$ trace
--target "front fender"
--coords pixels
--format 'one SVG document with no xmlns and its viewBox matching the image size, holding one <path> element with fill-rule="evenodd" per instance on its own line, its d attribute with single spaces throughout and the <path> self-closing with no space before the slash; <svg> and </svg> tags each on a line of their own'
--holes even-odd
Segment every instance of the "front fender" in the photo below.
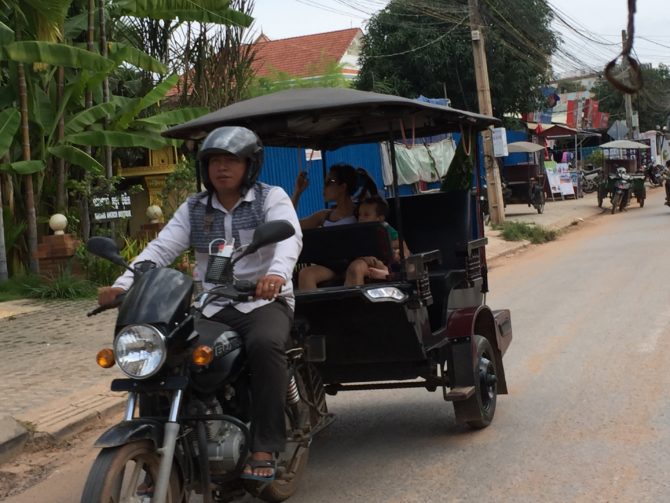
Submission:
<svg viewBox="0 0 670 503">
<path fill-rule="evenodd" d="M 123 421 L 111 427 L 100 436 L 94 445 L 96 447 L 103 448 L 116 447 L 138 441 L 145 440 L 151 440 L 157 450 L 162 446 L 164 429 L 163 423 L 152 419 L 138 418 L 131 421 Z"/>
</svg>

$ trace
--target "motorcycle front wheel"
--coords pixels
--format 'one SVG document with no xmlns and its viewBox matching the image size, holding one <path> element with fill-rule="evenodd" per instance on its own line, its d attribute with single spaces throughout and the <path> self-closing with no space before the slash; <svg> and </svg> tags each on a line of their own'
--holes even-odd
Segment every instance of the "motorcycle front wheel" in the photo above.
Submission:
<svg viewBox="0 0 670 503">
<path fill-rule="evenodd" d="M 615 214 L 615 213 L 619 207 L 619 206 L 622 202 L 622 194 L 619 192 L 617 192 L 612 196 L 611 205 L 612 203 L 611 214 Z"/>
<path fill-rule="evenodd" d="M 153 495 L 153 484 L 158 475 L 160 458 L 152 443 L 148 441 L 140 441 L 117 447 L 103 449 L 97 457 L 90 471 L 82 494 L 81 503 L 99 503 L 150 502 Z M 165 502 L 172 503 L 181 503 L 183 499 L 178 476 L 173 469 Z"/>
</svg>

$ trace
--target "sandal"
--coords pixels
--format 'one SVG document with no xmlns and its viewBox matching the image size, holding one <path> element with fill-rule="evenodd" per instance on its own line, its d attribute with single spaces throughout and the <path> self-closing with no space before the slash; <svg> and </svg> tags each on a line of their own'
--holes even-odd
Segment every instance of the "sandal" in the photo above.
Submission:
<svg viewBox="0 0 670 503">
<path fill-rule="evenodd" d="M 276 470 L 276 462 L 274 459 L 264 460 L 249 459 L 245 465 L 245 470 L 248 466 L 251 470 L 251 473 L 245 473 L 243 472 L 240 476 L 240 478 L 245 479 L 258 481 L 263 482 L 271 482 L 275 480 Z M 259 468 L 271 468 L 273 471 L 271 475 L 267 477 L 259 476 L 254 474 L 255 470 Z"/>
</svg>

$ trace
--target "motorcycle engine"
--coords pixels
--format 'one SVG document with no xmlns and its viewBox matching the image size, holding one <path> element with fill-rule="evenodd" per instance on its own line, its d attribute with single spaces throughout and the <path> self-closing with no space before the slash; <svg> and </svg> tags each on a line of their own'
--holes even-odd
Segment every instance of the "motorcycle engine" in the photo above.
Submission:
<svg viewBox="0 0 670 503">
<path fill-rule="evenodd" d="M 212 474 L 223 474 L 232 470 L 236 467 L 244 447 L 245 439 L 244 433 L 235 425 L 223 420 L 212 420 L 206 422 L 207 441 L 207 454 L 209 459 L 210 469 Z M 207 405 L 207 414 L 216 415 L 220 415 L 224 413 L 218 399 Z"/>
</svg>

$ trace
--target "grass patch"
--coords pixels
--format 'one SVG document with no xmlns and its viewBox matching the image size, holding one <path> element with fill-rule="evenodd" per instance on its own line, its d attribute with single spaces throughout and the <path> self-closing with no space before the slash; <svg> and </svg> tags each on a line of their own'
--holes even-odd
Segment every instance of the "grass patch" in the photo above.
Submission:
<svg viewBox="0 0 670 503">
<path fill-rule="evenodd" d="M 43 281 L 39 276 L 31 275 L 19 275 L 4 281 L 0 282 L 0 302 L 27 298 L 31 289 L 39 286 Z"/>
<path fill-rule="evenodd" d="M 538 225 L 521 222 L 506 221 L 499 225 L 493 226 L 494 230 L 499 230 L 502 238 L 508 241 L 516 241 L 527 240 L 534 244 L 539 244 L 555 240 L 558 236 L 559 232 L 555 230 L 550 230 Z"/>
<path fill-rule="evenodd" d="M 73 299 L 94 298 L 97 293 L 96 286 L 90 281 L 78 278 L 65 271 L 58 276 L 52 279 L 48 279 L 40 276 L 32 275 L 19 276 L 0 283 L 0 302 L 4 301 L 28 298 L 45 299 Z"/>
</svg>

